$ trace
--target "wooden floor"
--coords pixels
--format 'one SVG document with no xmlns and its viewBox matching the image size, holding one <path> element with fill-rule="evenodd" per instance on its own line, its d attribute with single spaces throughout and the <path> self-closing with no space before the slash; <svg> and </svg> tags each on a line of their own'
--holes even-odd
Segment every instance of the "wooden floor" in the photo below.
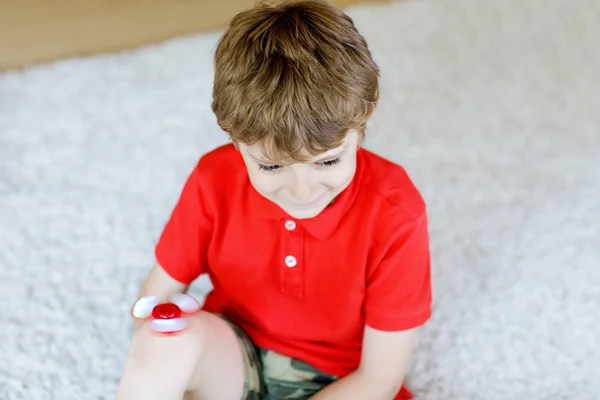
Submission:
<svg viewBox="0 0 600 400">
<path fill-rule="evenodd" d="M 73 56 L 82 56 L 103 52 L 117 51 L 163 40 L 181 35 L 222 28 L 235 13 L 254 4 L 255 0 L 0 0 L 0 70 L 12 69 Z M 373 2 L 378 0 L 331 0 L 332 3 L 342 8 L 355 3 Z"/>
</svg>

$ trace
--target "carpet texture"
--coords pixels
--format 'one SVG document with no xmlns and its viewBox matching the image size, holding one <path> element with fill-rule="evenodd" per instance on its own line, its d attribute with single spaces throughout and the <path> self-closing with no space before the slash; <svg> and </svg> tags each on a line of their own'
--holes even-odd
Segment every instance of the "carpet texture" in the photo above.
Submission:
<svg viewBox="0 0 600 400">
<path fill-rule="evenodd" d="M 477 399 L 496 400 L 597 400 L 600 392 L 600 23 L 600 3 L 596 0 L 417 0 L 352 8 L 348 11 L 365 35 L 382 70 L 382 101 L 370 126 L 366 146 L 405 166 L 429 203 L 435 306 L 433 317 L 421 334 L 407 382 L 419 400 Z M 213 53 L 218 33 L 182 38 L 134 51 L 56 63 L 0 76 L 0 400 L 113 399 L 130 334 L 129 308 L 153 260 L 153 246 L 189 172 L 200 155 L 225 141 L 210 111 Z M 191 294 L 202 295 L 209 287 L 206 279 L 195 283 Z"/>
</svg>

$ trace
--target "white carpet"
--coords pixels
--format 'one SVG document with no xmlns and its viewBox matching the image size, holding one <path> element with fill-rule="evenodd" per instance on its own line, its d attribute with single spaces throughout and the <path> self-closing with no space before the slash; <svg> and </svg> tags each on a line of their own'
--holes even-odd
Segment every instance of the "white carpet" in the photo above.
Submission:
<svg viewBox="0 0 600 400">
<path fill-rule="evenodd" d="M 367 147 L 407 166 L 430 206 L 436 314 L 422 333 L 408 381 L 420 400 L 534 400 L 559 399 L 598 400 L 600 393 L 600 86 L 600 2 L 596 0 L 421 0 L 379 6 L 355 7 L 349 12 L 366 36 L 382 69 L 382 102 L 371 125 Z M 0 75 L 0 380 L 0 400 L 113 399 L 129 338 L 129 307 L 153 259 L 153 245 L 187 175 L 200 154 L 225 141 L 210 111 L 212 56 L 217 34 L 180 39 L 132 52 L 64 62 Z M 201 294 L 201 283 L 193 291 Z"/>
</svg>

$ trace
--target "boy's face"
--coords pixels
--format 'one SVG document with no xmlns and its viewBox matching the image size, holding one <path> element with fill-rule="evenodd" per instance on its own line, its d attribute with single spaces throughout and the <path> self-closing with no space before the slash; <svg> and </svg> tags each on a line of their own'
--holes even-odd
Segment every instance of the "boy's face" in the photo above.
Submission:
<svg viewBox="0 0 600 400">
<path fill-rule="evenodd" d="M 238 147 L 245 162 L 251 183 L 260 194 L 276 204 L 291 216 L 298 219 L 303 219 L 315 217 L 329 205 L 352 181 L 356 168 L 356 158 L 360 137 L 357 131 L 351 129 L 340 147 L 330 150 L 311 160 L 311 162 L 288 165 L 275 165 L 266 161 L 257 146 L 247 146 L 239 143 Z"/>
</svg>

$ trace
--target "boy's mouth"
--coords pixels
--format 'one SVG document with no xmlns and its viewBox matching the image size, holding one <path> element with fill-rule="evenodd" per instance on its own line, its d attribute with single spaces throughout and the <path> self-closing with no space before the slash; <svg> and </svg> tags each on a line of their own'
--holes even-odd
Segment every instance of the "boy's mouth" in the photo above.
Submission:
<svg viewBox="0 0 600 400">
<path fill-rule="evenodd" d="M 293 208 L 300 209 L 307 209 L 312 208 L 320 204 L 326 195 L 325 193 L 315 199 L 309 202 L 305 203 L 289 202 L 289 203 Z"/>
</svg>

